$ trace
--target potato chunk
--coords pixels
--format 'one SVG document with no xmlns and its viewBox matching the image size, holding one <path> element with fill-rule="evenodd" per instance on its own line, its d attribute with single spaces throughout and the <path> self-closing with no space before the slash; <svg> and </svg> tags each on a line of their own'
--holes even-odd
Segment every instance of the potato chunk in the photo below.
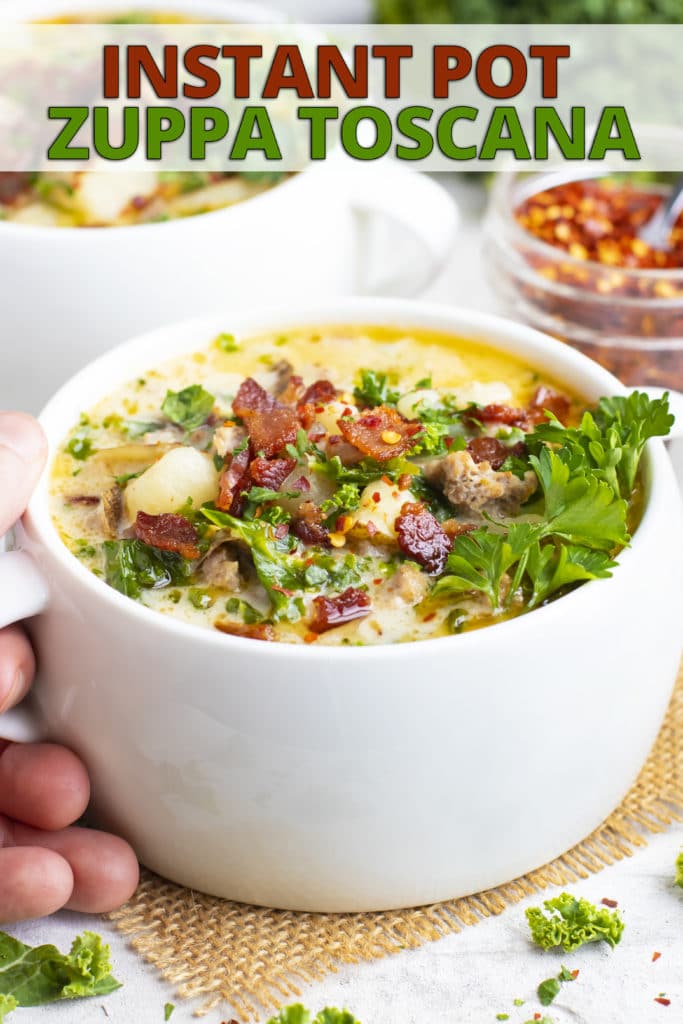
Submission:
<svg viewBox="0 0 683 1024">
<path fill-rule="evenodd" d="M 404 503 L 414 501 L 414 497 L 408 489 L 400 489 L 397 483 L 389 483 L 380 479 L 366 486 L 361 495 L 359 509 L 353 515 L 354 522 L 353 529 L 356 533 L 367 530 L 367 524 L 371 523 L 378 539 L 395 540 L 396 536 L 394 525 L 396 519 L 400 514 Z"/>
<path fill-rule="evenodd" d="M 190 447 L 179 447 L 173 449 L 156 462 L 139 477 L 129 482 L 126 488 L 125 499 L 126 512 L 131 522 L 135 520 L 138 510 L 154 515 L 178 510 L 190 497 L 195 508 L 216 498 L 218 491 L 218 473 L 211 457 Z"/>
</svg>

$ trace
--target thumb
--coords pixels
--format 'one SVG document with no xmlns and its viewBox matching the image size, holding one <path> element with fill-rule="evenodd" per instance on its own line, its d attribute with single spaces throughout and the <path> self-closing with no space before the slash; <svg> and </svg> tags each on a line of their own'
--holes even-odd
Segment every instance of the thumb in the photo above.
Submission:
<svg viewBox="0 0 683 1024">
<path fill-rule="evenodd" d="M 45 463 L 47 447 L 43 432 L 37 421 L 27 414 L 16 412 L 0 412 L 0 537 L 21 517 Z"/>
</svg>

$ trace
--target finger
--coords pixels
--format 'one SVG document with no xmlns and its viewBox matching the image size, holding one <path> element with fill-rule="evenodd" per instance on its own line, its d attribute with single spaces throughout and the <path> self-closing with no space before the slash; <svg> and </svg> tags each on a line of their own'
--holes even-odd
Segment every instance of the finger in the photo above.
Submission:
<svg viewBox="0 0 683 1024">
<path fill-rule="evenodd" d="M 74 879 L 71 868 L 66 860 L 58 853 L 49 848 L 0 848 L 0 923 L 4 924 L 27 919 L 43 917 L 55 912 L 65 905 L 72 895 Z"/>
<path fill-rule="evenodd" d="M 88 804 L 90 789 L 86 770 L 79 758 L 69 750 L 54 744 L 42 743 L 38 744 L 9 744 L 0 754 L 0 813 L 20 822 L 46 830 L 57 830 L 71 824 L 83 814 Z"/>
<path fill-rule="evenodd" d="M 10 828 L 16 845 L 39 846 L 56 855 L 60 855 L 69 865 L 73 876 L 73 889 L 65 903 L 67 909 L 88 913 L 104 913 L 115 909 L 127 901 L 135 890 L 139 877 L 139 866 L 133 850 L 124 840 L 112 835 L 86 828 L 72 827 L 59 832 L 43 832 L 14 822 Z"/>
<path fill-rule="evenodd" d="M 0 412 L 0 535 L 6 532 L 22 514 L 43 468 L 47 450 L 45 438 L 40 426 L 32 417 L 20 412 Z"/>
<path fill-rule="evenodd" d="M 35 669 L 35 659 L 28 639 L 20 627 L 14 626 L 0 631 L 0 714 L 23 699 L 32 681 Z"/>
</svg>

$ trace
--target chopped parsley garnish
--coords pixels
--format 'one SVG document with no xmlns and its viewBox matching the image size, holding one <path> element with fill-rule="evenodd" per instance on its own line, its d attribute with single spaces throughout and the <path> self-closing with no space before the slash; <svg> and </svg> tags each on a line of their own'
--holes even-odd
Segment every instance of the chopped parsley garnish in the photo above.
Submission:
<svg viewBox="0 0 683 1024">
<path fill-rule="evenodd" d="M 214 343 L 220 350 L 226 353 L 232 353 L 240 350 L 240 346 L 233 334 L 227 333 L 221 333 L 215 338 Z"/>
<path fill-rule="evenodd" d="M 565 952 L 570 952 L 579 948 L 586 943 L 604 941 L 613 948 L 620 942 L 624 927 L 618 910 L 610 910 L 604 907 L 599 908 L 582 898 L 578 899 L 566 892 L 543 903 L 547 915 L 541 908 L 535 907 L 526 909 L 526 917 L 530 928 L 533 941 L 542 948 L 546 950 L 561 946 Z"/>
<path fill-rule="evenodd" d="M 163 428 L 163 423 L 158 422 L 146 421 L 126 420 L 121 425 L 122 431 L 132 440 L 137 439 L 149 433 Z"/>
<path fill-rule="evenodd" d="M 175 1005 L 169 1002 L 164 1005 L 164 1020 L 165 1022 L 169 1021 L 175 1009 Z"/>
<path fill-rule="evenodd" d="M 161 407 L 162 412 L 168 419 L 189 431 L 193 430 L 205 423 L 213 408 L 216 399 L 200 385 L 192 385 L 178 392 L 168 391 Z"/>
<path fill-rule="evenodd" d="M 199 610 L 204 610 L 210 608 L 215 602 L 215 598 L 204 589 L 191 587 L 188 592 L 188 599 L 193 606 L 194 607 Z"/>
<path fill-rule="evenodd" d="M 681 851 L 678 856 L 675 863 L 676 874 L 675 875 L 675 884 L 683 889 L 683 851 Z"/>
<path fill-rule="evenodd" d="M 366 369 L 361 369 L 360 374 L 360 382 L 354 389 L 353 394 L 356 401 L 362 405 L 373 408 L 382 405 L 395 405 L 400 396 L 400 392 L 390 389 L 388 385 L 388 374 Z"/>
<path fill-rule="evenodd" d="M 92 441 L 85 431 L 80 430 L 74 437 L 72 437 L 66 446 L 66 450 L 75 460 L 83 461 L 89 458 L 93 451 Z"/>
<path fill-rule="evenodd" d="M 246 601 L 232 596 L 226 603 L 225 608 L 228 613 L 240 617 L 245 624 L 254 624 L 262 622 L 264 617 L 259 611 Z"/>
</svg>

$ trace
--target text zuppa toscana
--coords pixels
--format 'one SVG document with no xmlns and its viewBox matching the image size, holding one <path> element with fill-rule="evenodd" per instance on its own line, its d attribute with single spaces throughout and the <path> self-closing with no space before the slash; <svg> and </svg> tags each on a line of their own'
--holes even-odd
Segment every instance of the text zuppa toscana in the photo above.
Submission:
<svg viewBox="0 0 683 1024">
<path fill-rule="evenodd" d="M 638 460 L 647 437 L 667 434 L 672 422 L 666 399 L 651 402 L 645 395 L 605 399 L 583 416 L 580 401 L 510 356 L 464 340 L 419 331 L 331 327 L 242 340 L 223 333 L 208 349 L 174 361 L 126 385 L 81 418 L 53 463 L 51 510 L 64 542 L 90 569 L 128 597 L 182 620 L 257 639 L 356 645 L 426 639 L 476 628 L 531 610 L 587 580 L 609 576 L 639 514 Z"/>
</svg>

